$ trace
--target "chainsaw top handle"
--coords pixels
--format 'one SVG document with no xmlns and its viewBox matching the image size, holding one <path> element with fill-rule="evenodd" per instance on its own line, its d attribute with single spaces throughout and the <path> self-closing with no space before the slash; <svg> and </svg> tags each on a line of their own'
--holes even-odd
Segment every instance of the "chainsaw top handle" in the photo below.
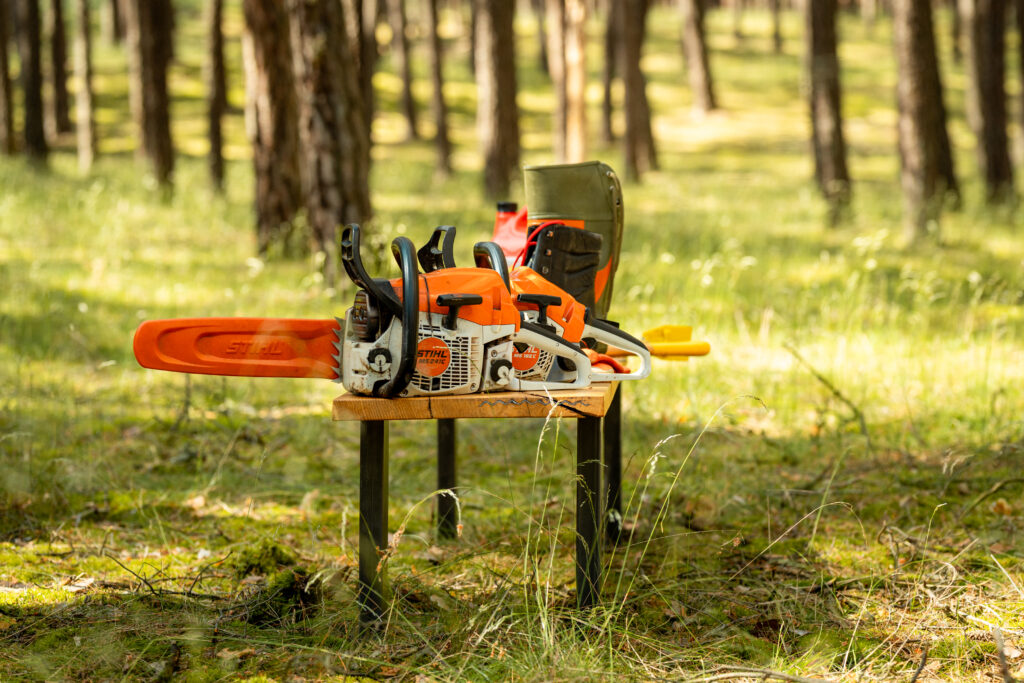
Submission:
<svg viewBox="0 0 1024 683">
<path fill-rule="evenodd" d="M 349 277 L 359 288 L 364 290 L 389 311 L 392 315 L 401 316 L 403 312 L 402 304 L 386 281 L 379 282 L 368 275 L 361 258 L 360 227 L 356 224 L 350 224 L 343 229 L 340 250 L 340 256 L 342 264 Z M 415 259 L 413 259 L 413 268 L 415 271 Z"/>
<path fill-rule="evenodd" d="M 481 268 L 490 268 L 498 272 L 507 288 L 511 291 L 510 275 L 506 258 L 500 246 L 493 242 L 479 242 L 474 245 L 473 252 L 476 267 Z"/>
<path fill-rule="evenodd" d="M 416 253 L 414 244 L 406 236 L 399 236 L 392 242 L 391 250 L 402 272 L 401 333 L 401 351 L 397 367 L 389 380 L 381 380 L 373 386 L 373 396 L 381 398 L 390 398 L 396 396 L 406 388 L 411 380 L 414 372 L 418 339 L 418 330 L 419 314 L 418 308 L 419 296 L 419 275 L 416 263 Z"/>
<path fill-rule="evenodd" d="M 435 228 L 429 240 L 417 253 L 420 265 L 426 274 L 437 270 L 455 267 L 454 252 L 454 241 L 457 227 L 449 225 L 443 225 Z"/>
</svg>

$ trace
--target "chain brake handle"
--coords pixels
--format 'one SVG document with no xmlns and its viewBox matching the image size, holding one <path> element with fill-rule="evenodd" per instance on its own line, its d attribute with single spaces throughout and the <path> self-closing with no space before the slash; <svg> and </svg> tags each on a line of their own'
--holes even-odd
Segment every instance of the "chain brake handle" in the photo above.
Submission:
<svg viewBox="0 0 1024 683">
<path fill-rule="evenodd" d="M 339 250 L 341 263 L 353 283 L 383 305 L 393 315 L 402 316 L 402 304 L 391 288 L 387 280 L 378 280 L 371 277 L 366 270 L 361 257 L 361 250 L 360 227 L 356 224 L 349 224 L 342 230 L 342 237 Z"/>
<path fill-rule="evenodd" d="M 449 225 L 443 225 L 435 228 L 428 242 L 418 250 L 417 257 L 420 265 L 425 273 L 433 272 L 442 269 L 455 268 L 454 253 L 454 243 L 457 227 Z"/>
</svg>

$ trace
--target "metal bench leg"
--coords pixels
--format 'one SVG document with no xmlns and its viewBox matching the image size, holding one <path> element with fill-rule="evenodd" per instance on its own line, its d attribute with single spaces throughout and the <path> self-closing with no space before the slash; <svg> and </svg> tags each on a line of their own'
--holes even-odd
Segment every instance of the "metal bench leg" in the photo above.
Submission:
<svg viewBox="0 0 1024 683">
<path fill-rule="evenodd" d="M 601 585 L 601 548 L 603 533 L 601 526 L 603 520 L 602 509 L 603 488 L 602 480 L 602 420 L 598 417 L 578 418 L 577 461 L 576 527 L 576 575 L 577 603 L 579 608 L 586 608 L 597 604 Z"/>
<path fill-rule="evenodd" d="M 456 485 L 456 456 L 457 444 L 456 423 L 455 419 L 437 419 L 437 486 L 438 490 L 447 489 L 454 489 Z M 450 539 L 456 537 L 457 513 L 456 501 L 449 495 L 443 493 L 437 497 L 436 505 L 438 537 Z"/>
<path fill-rule="evenodd" d="M 622 473 L 621 442 L 621 398 L 624 387 L 620 385 L 614 396 L 603 421 L 603 441 L 606 484 L 606 513 L 607 517 L 606 530 L 609 540 L 614 541 L 619 539 L 622 529 L 621 481 Z"/>
<path fill-rule="evenodd" d="M 388 544 L 388 425 L 387 421 L 361 421 L 360 426 L 360 490 L 359 501 L 360 519 L 359 542 L 359 584 L 358 597 L 360 608 L 360 621 L 365 624 L 374 624 L 384 616 L 387 604 L 386 567 L 380 564 Z"/>
</svg>

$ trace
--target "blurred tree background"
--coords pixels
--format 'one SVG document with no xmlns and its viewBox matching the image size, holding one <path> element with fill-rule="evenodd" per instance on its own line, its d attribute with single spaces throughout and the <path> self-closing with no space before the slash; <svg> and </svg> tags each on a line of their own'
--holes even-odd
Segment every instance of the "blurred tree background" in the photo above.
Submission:
<svg viewBox="0 0 1024 683">
<path fill-rule="evenodd" d="M 916 0 L 764 0 L 534 0 L 517 9 L 536 16 L 539 64 L 555 93 L 550 145 L 555 162 L 587 159 L 592 123 L 587 121 L 587 23 L 603 22 L 603 90 L 600 128 L 602 141 L 622 140 L 624 176 L 634 181 L 659 164 L 643 62 L 647 18 L 651 5 L 678 7 L 681 49 L 695 113 L 706 114 L 718 108 L 705 28 L 706 12 L 729 10 L 736 44 L 745 41 L 744 12 L 755 10 L 770 13 L 773 52 L 782 52 L 781 14 L 802 12 L 804 75 L 791 92 L 806 92 L 814 180 L 829 207 L 829 221 L 839 222 L 857 183 L 848 170 L 842 110 L 843 89 L 837 27 L 838 12 L 858 14 L 869 31 L 882 16 L 890 20 L 897 64 L 898 142 L 891 151 L 900 158 L 907 240 L 938 239 L 941 210 L 962 206 L 947 128 L 947 103 L 936 48 L 934 11 L 951 14 L 953 63 L 963 63 L 967 86 L 965 106 L 988 204 L 1015 203 L 1006 69 L 1007 35 L 1024 26 L 1020 4 L 996 0 L 957 0 L 951 3 Z M 429 46 L 432 124 L 440 175 L 450 172 L 452 150 L 445 96 L 445 49 L 438 27 L 443 17 L 457 26 L 477 87 L 477 150 L 483 162 L 482 186 L 492 199 L 508 195 L 520 161 L 515 2 L 410 2 L 403 0 L 337 0 L 306 16 L 306 2 L 244 0 L 241 60 L 244 74 L 245 114 L 255 178 L 255 228 L 260 255 L 276 244 L 286 253 L 330 249 L 336 225 L 372 220 L 369 179 L 375 112 L 374 74 L 382 54 L 389 53 L 401 82 L 399 105 L 409 142 L 421 137 L 412 66 L 420 42 Z M 45 165 L 49 149 L 77 126 L 82 170 L 87 170 L 103 141 L 95 138 L 89 1 L 76 2 L 72 20 L 75 39 L 73 78 L 68 66 L 68 22 L 63 0 L 5 0 L 0 16 L 0 145 L 6 155 L 24 154 Z M 147 2 L 112 0 L 98 4 L 104 41 L 123 43 L 139 157 L 147 159 L 159 184 L 172 189 L 175 154 L 167 79 L 175 61 L 175 0 Z M 228 112 L 222 2 L 208 2 L 206 10 L 206 88 L 211 186 L 223 188 L 222 119 Z M 623 111 L 624 129 L 615 132 L 612 121 L 618 107 Z M 69 89 L 71 78 L 78 106 L 72 123 Z M 623 81 L 621 98 L 611 95 L 616 79 Z"/>
</svg>

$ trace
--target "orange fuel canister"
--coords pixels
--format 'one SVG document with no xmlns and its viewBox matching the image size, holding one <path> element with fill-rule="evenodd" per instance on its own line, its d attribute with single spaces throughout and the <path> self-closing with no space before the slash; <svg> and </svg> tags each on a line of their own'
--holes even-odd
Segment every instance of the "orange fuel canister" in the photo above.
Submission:
<svg viewBox="0 0 1024 683">
<path fill-rule="evenodd" d="M 498 202 L 492 241 L 498 244 L 502 250 L 510 267 L 525 246 L 528 234 L 527 227 L 527 210 L 525 206 L 520 210 L 515 202 Z"/>
</svg>

